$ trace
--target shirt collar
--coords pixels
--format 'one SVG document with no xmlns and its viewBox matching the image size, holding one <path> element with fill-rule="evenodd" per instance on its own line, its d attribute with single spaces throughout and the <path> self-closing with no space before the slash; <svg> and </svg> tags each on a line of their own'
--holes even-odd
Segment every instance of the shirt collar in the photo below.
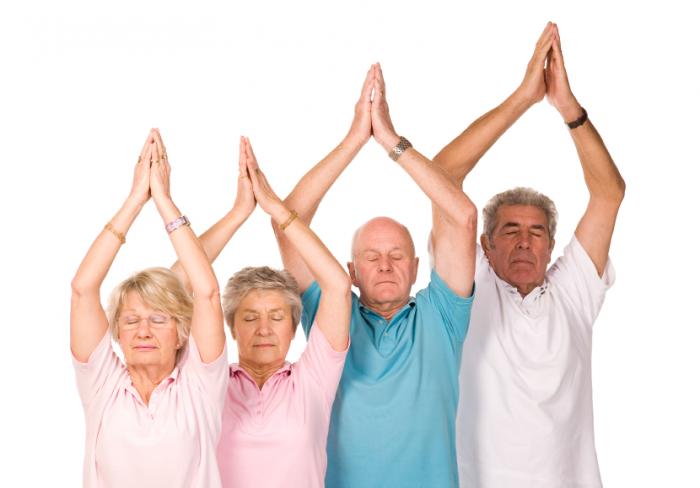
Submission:
<svg viewBox="0 0 700 488">
<path fill-rule="evenodd" d="M 415 306 L 415 297 L 409 296 L 408 302 L 392 317 L 391 321 L 394 321 L 398 317 L 402 316 Z M 382 316 L 370 308 L 366 306 L 358 299 L 359 308 L 363 315 L 371 315 L 383 318 Z"/>
<path fill-rule="evenodd" d="M 242 374 L 249 379 L 253 381 L 252 377 L 237 363 L 232 363 L 229 367 L 229 376 L 232 377 L 236 376 L 238 374 Z M 292 364 L 286 360 L 282 367 L 273 374 L 271 378 L 275 376 L 285 374 L 289 375 L 291 372 L 291 368 Z"/>
<path fill-rule="evenodd" d="M 507 292 L 508 294 L 513 296 L 519 303 L 528 304 L 537 301 L 547 293 L 549 286 L 549 284 L 546 277 L 542 285 L 536 287 L 528 294 L 524 297 L 521 296 L 517 288 L 498 277 L 495 272 L 491 269 L 494 275 L 496 282 L 500 288 Z"/>
<path fill-rule="evenodd" d="M 164 387 L 169 385 L 175 382 L 179 376 L 180 372 L 179 366 L 175 366 L 171 373 L 159 383 L 156 387 L 156 389 Z M 126 376 L 123 386 L 123 389 L 125 390 L 134 389 L 133 385 L 129 372 L 128 374 L 128 368 Z"/>
</svg>

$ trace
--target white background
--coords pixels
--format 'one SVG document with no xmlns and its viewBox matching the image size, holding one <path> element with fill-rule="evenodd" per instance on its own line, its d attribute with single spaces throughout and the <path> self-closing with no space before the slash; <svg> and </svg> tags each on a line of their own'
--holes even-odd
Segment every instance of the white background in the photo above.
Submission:
<svg viewBox="0 0 700 488">
<path fill-rule="evenodd" d="M 234 199 L 238 134 L 249 135 L 261 164 L 278 193 L 285 196 L 301 175 L 340 141 L 348 129 L 365 72 L 372 62 L 382 61 L 395 127 L 430 157 L 477 117 L 503 100 L 519 83 L 535 43 L 547 20 L 558 21 L 572 88 L 604 138 L 628 185 L 611 250 L 618 277 L 595 327 L 593 360 L 597 447 L 604 483 L 609 487 L 700 487 L 699 321 L 696 315 L 699 240 L 697 192 L 698 72 L 697 17 L 679 3 L 545 2 L 482 2 L 382 3 L 357 0 L 341 4 L 303 1 L 211 4 L 188 2 L 4 2 L 0 8 L 0 190 L 2 301 L 0 480 L 1 486 L 80 486 L 84 437 L 83 414 L 74 383 L 68 345 L 70 280 L 91 241 L 120 206 L 129 191 L 133 166 L 150 127 L 160 127 L 173 165 L 173 198 L 200 233 L 226 212 Z M 574 147 L 558 114 L 545 101 L 531 109 L 486 155 L 468 179 L 465 189 L 480 208 L 492 194 L 516 185 L 533 186 L 554 198 L 561 214 L 556 255 L 569 239 L 586 205 L 587 194 Z M 430 221 L 428 200 L 372 140 L 324 200 L 313 226 L 341 260 L 347 260 L 352 229 L 374 215 L 387 214 L 409 225 L 423 259 L 416 290 L 428 281 L 426 244 Z M 169 265 L 175 257 L 153 205 L 149 203 L 135 223 L 105 283 L 103 296 L 129 273 L 151 265 Z M 222 282 L 244 265 L 281 265 L 267 218 L 258 209 L 213 266 Z M 296 360 L 305 343 L 299 336 L 289 357 Z"/>
</svg>

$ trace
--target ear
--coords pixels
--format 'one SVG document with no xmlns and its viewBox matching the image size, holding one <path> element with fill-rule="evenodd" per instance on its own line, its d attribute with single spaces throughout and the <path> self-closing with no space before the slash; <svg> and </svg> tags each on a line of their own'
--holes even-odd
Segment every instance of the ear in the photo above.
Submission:
<svg viewBox="0 0 700 488">
<path fill-rule="evenodd" d="M 417 274 L 419 266 L 419 257 L 415 257 L 414 260 L 411 272 L 411 285 L 415 284 L 417 278 Z"/>
<path fill-rule="evenodd" d="M 548 253 L 547 259 L 547 263 L 549 263 L 551 260 L 551 255 L 555 245 L 555 239 L 550 239 L 550 243 Z"/>
<path fill-rule="evenodd" d="M 486 234 L 482 234 L 480 237 L 481 246 L 485 253 L 492 248 L 488 237 Z"/>
<path fill-rule="evenodd" d="M 351 280 L 352 284 L 357 287 L 359 287 L 359 284 L 356 275 L 355 267 L 353 262 L 347 262 L 347 266 Z"/>
</svg>

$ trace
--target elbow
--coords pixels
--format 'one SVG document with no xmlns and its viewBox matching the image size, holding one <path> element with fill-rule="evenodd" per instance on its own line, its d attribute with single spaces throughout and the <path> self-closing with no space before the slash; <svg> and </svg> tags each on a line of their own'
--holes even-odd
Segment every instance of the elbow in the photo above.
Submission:
<svg viewBox="0 0 700 488">
<path fill-rule="evenodd" d="M 76 275 L 71 282 L 71 290 L 73 297 L 79 297 L 84 296 L 99 289 L 91 284 L 86 282 Z"/>
<path fill-rule="evenodd" d="M 478 215 L 478 210 L 471 200 L 464 194 L 459 205 L 456 205 L 452 208 L 451 217 L 459 227 L 476 230 Z"/>
<path fill-rule="evenodd" d="M 321 287 L 323 294 L 331 294 L 338 297 L 348 298 L 351 294 L 352 287 L 352 283 L 349 275 L 341 268 L 338 276 L 333 279 L 333 281 L 328 283 Z M 320 281 L 318 285 L 321 285 Z"/>
</svg>

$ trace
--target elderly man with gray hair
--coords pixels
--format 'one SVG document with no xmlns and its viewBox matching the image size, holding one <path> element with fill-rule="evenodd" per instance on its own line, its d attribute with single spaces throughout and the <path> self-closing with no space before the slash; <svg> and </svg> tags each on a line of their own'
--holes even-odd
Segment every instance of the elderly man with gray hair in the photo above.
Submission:
<svg viewBox="0 0 700 488">
<path fill-rule="evenodd" d="M 547 270 L 554 244 L 557 214 L 553 201 L 530 188 L 517 188 L 495 195 L 483 210 L 484 230 L 481 239 L 482 252 L 477 252 L 476 285 L 469 336 L 464 345 L 460 375 L 460 397 L 456 430 L 460 485 L 464 487 L 601 487 L 594 442 L 591 375 L 592 327 L 614 277 L 608 254 L 615 222 L 626 186 L 599 135 L 571 91 L 563 61 L 557 25 L 548 23 L 538 42 L 522 84 L 504 103 L 481 117 L 436 156 L 435 161 L 460 184 L 482 155 L 529 107 L 546 97 L 566 122 L 577 150 L 590 196 L 588 206 L 562 256 Z"/>
</svg>

